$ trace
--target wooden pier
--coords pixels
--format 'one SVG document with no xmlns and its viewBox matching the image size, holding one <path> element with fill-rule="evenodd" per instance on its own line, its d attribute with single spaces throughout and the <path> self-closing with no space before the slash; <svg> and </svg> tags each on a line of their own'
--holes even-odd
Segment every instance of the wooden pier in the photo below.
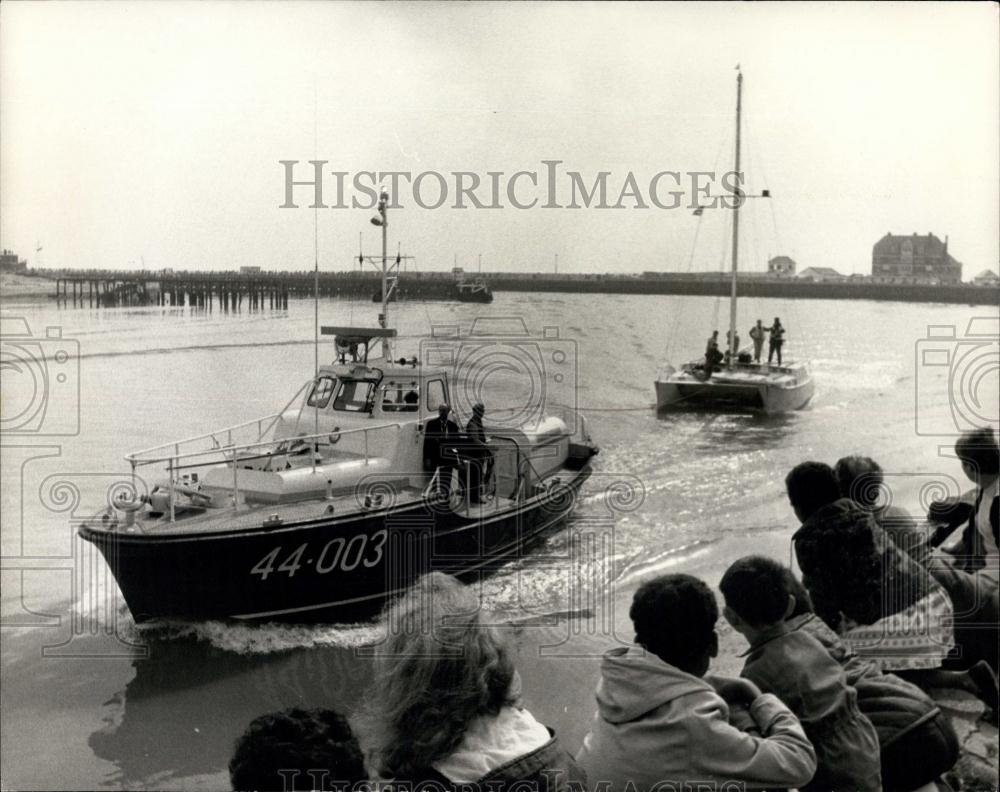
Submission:
<svg viewBox="0 0 1000 792">
<path fill-rule="evenodd" d="M 43 272 L 45 276 L 56 280 L 57 299 L 61 305 L 101 307 L 144 305 L 188 306 L 211 311 L 217 308 L 223 311 L 287 309 L 289 298 L 311 299 L 316 285 L 313 272 L 240 272 L 232 271 L 208 272 L 64 270 Z M 926 302 L 995 306 L 1000 300 L 1000 290 L 995 286 L 979 286 L 967 283 L 944 285 L 909 283 L 882 283 L 858 276 L 838 282 L 813 282 L 807 279 L 741 274 L 737 285 L 741 296 L 786 299 L 833 299 Z M 493 291 L 548 292 L 606 294 L 686 295 L 726 296 L 730 288 L 727 273 L 562 274 L 494 272 L 477 274 Z M 318 273 L 318 295 L 324 297 L 370 298 L 381 290 L 378 273 L 355 270 Z M 409 272 L 400 278 L 397 295 L 400 300 L 454 300 L 453 275 L 443 272 Z"/>
</svg>

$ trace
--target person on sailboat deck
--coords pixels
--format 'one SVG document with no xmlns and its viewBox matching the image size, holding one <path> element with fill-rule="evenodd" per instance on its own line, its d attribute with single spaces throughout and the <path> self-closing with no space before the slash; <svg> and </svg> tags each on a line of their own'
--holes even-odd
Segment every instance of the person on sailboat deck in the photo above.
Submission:
<svg viewBox="0 0 1000 792">
<path fill-rule="evenodd" d="M 785 329 L 782 325 L 779 317 L 775 317 L 774 323 L 770 328 L 766 328 L 765 331 L 771 334 L 770 339 L 768 364 L 770 365 L 775 354 L 777 354 L 778 366 L 782 365 L 782 348 L 784 341 Z"/>
<path fill-rule="evenodd" d="M 716 329 L 708 340 L 705 355 L 705 368 L 706 374 L 710 376 L 717 366 L 723 359 L 723 355 L 719 349 L 718 338 L 718 332 Z"/>
<path fill-rule="evenodd" d="M 763 346 L 765 338 L 765 334 L 769 329 L 762 327 L 762 320 L 758 319 L 755 326 L 750 329 L 749 334 L 754 344 L 754 363 L 760 363 L 761 359 Z"/>
<path fill-rule="evenodd" d="M 452 482 L 452 475 L 457 466 L 457 461 L 452 450 L 449 450 L 449 444 L 460 441 L 460 429 L 454 421 L 449 420 L 450 406 L 443 403 L 438 406 L 438 418 L 429 420 L 424 428 L 424 464 L 426 470 L 431 471 L 438 476 L 438 491 L 446 497 L 450 497 Z"/>
</svg>

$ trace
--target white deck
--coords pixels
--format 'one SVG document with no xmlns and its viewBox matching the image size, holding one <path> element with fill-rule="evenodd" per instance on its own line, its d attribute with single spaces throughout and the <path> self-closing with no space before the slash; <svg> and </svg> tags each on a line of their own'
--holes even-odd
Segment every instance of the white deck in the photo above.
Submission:
<svg viewBox="0 0 1000 792">
<path fill-rule="evenodd" d="M 423 500 L 423 490 L 405 486 L 397 492 L 394 500 L 386 499 L 379 505 L 365 508 L 361 498 L 351 495 L 337 497 L 305 500 L 297 503 L 253 505 L 242 504 L 238 507 L 195 509 L 176 508 L 175 519 L 172 523 L 168 514 L 155 518 L 148 516 L 137 518 L 134 526 L 126 527 L 119 522 L 117 530 L 124 534 L 147 535 L 205 535 L 236 530 L 248 530 L 264 527 L 279 529 L 286 525 L 330 516 L 331 506 L 333 517 L 358 519 L 368 512 L 378 513 L 388 508 L 395 511 Z M 452 501 L 453 513 L 463 517 L 483 518 L 513 508 L 517 501 L 502 497 L 494 497 L 481 504 L 468 504 L 456 497 Z M 277 515 L 282 522 L 265 526 L 271 515 Z M 91 524 L 96 528 L 104 524 L 99 516 Z"/>
</svg>

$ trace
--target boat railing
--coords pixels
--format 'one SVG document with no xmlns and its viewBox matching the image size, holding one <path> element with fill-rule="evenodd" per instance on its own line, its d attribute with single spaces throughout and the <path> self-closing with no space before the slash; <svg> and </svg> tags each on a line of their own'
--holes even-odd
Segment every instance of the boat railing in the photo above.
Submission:
<svg viewBox="0 0 1000 792">
<path fill-rule="evenodd" d="M 212 443 L 211 451 L 234 446 L 240 435 L 246 436 L 249 430 L 254 442 L 261 442 L 273 429 L 281 417 L 300 396 L 305 389 L 313 383 L 313 379 L 309 379 L 302 385 L 282 409 L 277 412 L 209 432 L 173 441 L 128 454 L 124 457 L 134 467 L 166 461 L 169 456 L 176 456 L 182 447 L 208 441 Z M 173 451 L 166 457 L 162 456 L 165 451 Z"/>
<path fill-rule="evenodd" d="M 166 463 L 169 482 L 170 521 L 174 521 L 175 496 L 179 483 L 178 476 L 181 472 L 223 464 L 232 465 L 232 480 L 231 487 L 233 508 L 238 507 L 240 494 L 239 483 L 240 463 L 285 457 L 304 449 L 310 452 L 312 468 L 325 461 L 319 451 L 320 446 L 330 444 L 331 432 L 322 432 L 315 434 L 222 445 L 215 444 L 216 439 L 212 433 L 185 441 L 189 443 L 199 440 L 212 439 L 214 447 L 185 451 L 180 448 L 182 441 L 158 447 L 125 457 L 130 462 L 133 486 L 137 468 L 151 464 Z M 338 442 L 343 435 L 363 435 L 363 463 L 367 466 L 372 458 L 369 439 L 372 433 L 392 429 L 398 434 L 405 424 L 398 422 L 336 430 Z M 155 452 L 157 456 L 146 456 Z"/>
</svg>

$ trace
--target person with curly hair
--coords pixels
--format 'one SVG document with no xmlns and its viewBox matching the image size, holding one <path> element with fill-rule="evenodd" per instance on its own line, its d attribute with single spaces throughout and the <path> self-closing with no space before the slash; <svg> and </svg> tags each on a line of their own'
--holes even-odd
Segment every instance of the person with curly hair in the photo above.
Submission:
<svg viewBox="0 0 1000 792">
<path fill-rule="evenodd" d="M 715 596 L 701 580 L 682 573 L 658 577 L 643 584 L 635 593 L 629 614 L 635 629 L 635 646 L 612 649 L 602 659 L 601 679 L 596 692 L 597 712 L 577 758 L 587 774 L 591 790 L 644 792 L 656 788 L 688 788 L 689 783 L 778 788 L 799 787 L 809 782 L 816 769 L 816 755 L 797 718 L 776 696 L 762 692 L 749 680 L 706 676 L 711 659 L 718 654 L 718 638 L 714 628 L 719 616 Z M 748 710 L 754 734 L 730 724 L 730 707 Z"/>
<path fill-rule="evenodd" d="M 424 576 L 384 612 L 382 622 L 387 636 L 375 651 L 372 685 L 368 694 L 366 742 L 370 766 L 382 779 L 409 783 L 434 782 L 448 789 L 474 784 L 499 792 L 525 781 L 542 792 L 564 792 L 571 783 L 583 783 L 585 776 L 551 731 L 520 704 L 520 682 L 507 641 L 485 621 L 475 592 L 447 574 L 434 572 Z"/>
<path fill-rule="evenodd" d="M 367 779 L 361 750 L 349 724 L 340 714 L 333 710 L 292 708 L 281 712 L 262 715 L 254 719 L 236 743 L 229 765 L 230 780 L 234 791 L 255 790 L 261 792 L 294 792 L 298 790 L 326 790 L 342 789 Z"/>
</svg>

